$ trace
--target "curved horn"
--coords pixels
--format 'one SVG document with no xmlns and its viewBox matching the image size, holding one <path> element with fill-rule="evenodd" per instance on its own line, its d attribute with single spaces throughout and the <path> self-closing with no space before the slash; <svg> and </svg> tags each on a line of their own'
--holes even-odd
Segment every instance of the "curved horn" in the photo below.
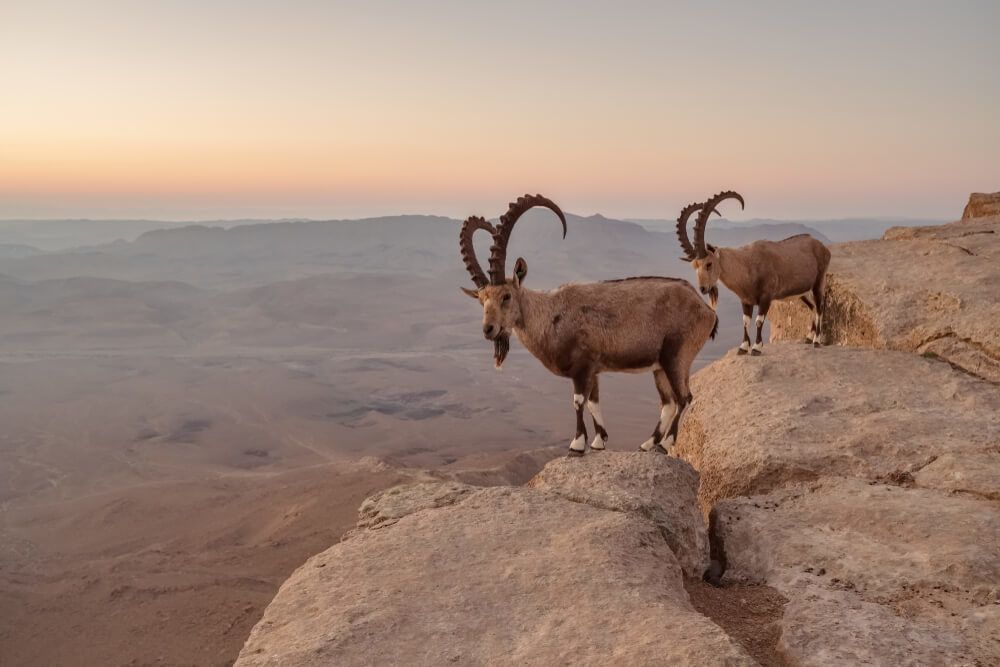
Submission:
<svg viewBox="0 0 1000 667">
<path fill-rule="evenodd" d="M 705 243 L 705 228 L 711 214 L 720 203 L 725 200 L 731 198 L 738 200 L 741 204 L 741 208 L 745 208 L 745 203 L 741 195 L 733 191 L 724 191 L 709 199 L 702 207 L 694 226 L 694 245 L 696 252 L 696 258 L 700 259 L 706 257 L 708 253 Z"/>
<path fill-rule="evenodd" d="M 460 231 L 460 250 L 462 259 L 476 287 L 481 288 L 488 284 L 488 280 L 477 259 L 473 242 L 474 233 L 478 230 L 483 229 L 489 231 L 491 235 L 495 234 L 495 227 L 480 216 L 470 216 L 463 224 Z"/>
<path fill-rule="evenodd" d="M 688 205 L 682 209 L 677 221 L 676 229 L 678 238 L 685 255 L 684 259 L 690 261 L 696 258 L 697 254 L 689 239 L 687 232 L 687 223 L 689 218 L 693 213 L 702 209 L 705 204 L 696 202 Z M 717 209 L 712 209 L 713 214 L 720 215 Z"/>
<path fill-rule="evenodd" d="M 704 204 L 695 202 L 684 207 L 677 219 L 677 237 L 688 261 L 695 259 L 696 254 L 687 234 L 687 221 L 692 214 L 702 208 Z"/>
<path fill-rule="evenodd" d="M 541 195 L 530 195 L 526 194 L 510 204 L 507 212 L 501 216 L 494 235 L 494 243 L 491 249 L 490 266 L 489 270 L 491 283 L 498 285 L 505 283 L 505 266 L 507 247 L 512 229 L 519 218 L 528 210 L 537 206 L 542 206 L 548 208 L 557 214 L 562 224 L 564 239 L 567 232 L 566 218 L 560 208 L 551 200 Z"/>
</svg>

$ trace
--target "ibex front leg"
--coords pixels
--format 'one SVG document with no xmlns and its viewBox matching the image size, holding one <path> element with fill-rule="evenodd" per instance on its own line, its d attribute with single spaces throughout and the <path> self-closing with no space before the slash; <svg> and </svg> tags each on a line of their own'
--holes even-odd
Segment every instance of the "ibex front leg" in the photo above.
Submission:
<svg viewBox="0 0 1000 667">
<path fill-rule="evenodd" d="M 573 403 L 576 414 L 576 435 L 569 446 L 568 456 L 583 456 L 586 450 L 587 432 L 584 420 L 584 408 L 591 389 L 592 377 L 589 373 L 585 375 L 579 375 L 573 378 L 574 388 Z"/>
<path fill-rule="evenodd" d="M 752 320 L 753 304 L 742 303 L 743 315 L 743 331 L 744 335 L 743 340 L 737 351 L 737 355 L 745 355 L 749 353 L 751 348 L 751 343 L 748 330 Z"/>
<path fill-rule="evenodd" d="M 756 341 L 751 350 L 751 356 L 758 356 L 762 354 L 762 345 L 763 347 L 762 334 L 763 327 L 770 305 L 770 301 L 762 301 L 758 307 L 758 314 L 756 320 Z"/>
<path fill-rule="evenodd" d="M 599 397 L 598 380 L 595 376 L 587 405 L 592 417 L 595 431 L 595 436 L 591 444 L 591 449 L 597 451 L 603 451 L 606 447 L 608 438 L 608 434 L 604 426 L 604 422 L 599 403 Z"/>
</svg>

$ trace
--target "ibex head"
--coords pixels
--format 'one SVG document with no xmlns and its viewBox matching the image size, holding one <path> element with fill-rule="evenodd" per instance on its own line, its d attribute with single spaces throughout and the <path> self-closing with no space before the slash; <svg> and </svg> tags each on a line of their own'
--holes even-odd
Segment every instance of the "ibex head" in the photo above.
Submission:
<svg viewBox="0 0 1000 667">
<path fill-rule="evenodd" d="M 477 289 L 461 288 L 464 293 L 478 300 L 483 307 L 483 335 L 494 343 L 494 360 L 497 368 L 501 367 L 509 350 L 509 337 L 512 330 L 522 322 L 520 292 L 527 273 L 527 262 L 522 258 L 516 259 L 513 275 L 509 280 L 505 276 L 507 245 L 514 225 L 524 212 L 536 206 L 549 208 L 559 216 L 565 237 L 567 226 L 564 214 L 554 202 L 540 195 L 525 195 L 509 205 L 509 209 L 500 219 L 496 227 L 480 217 L 470 217 L 464 223 L 460 232 L 460 249 L 462 258 Z M 485 229 L 493 235 L 489 264 L 489 280 L 478 263 L 472 241 L 473 234 L 480 229 Z"/>
<path fill-rule="evenodd" d="M 705 242 L 705 229 L 709 218 L 713 212 L 718 213 L 716 207 L 723 201 L 730 198 L 738 200 L 742 208 L 746 205 L 741 195 L 733 191 L 726 191 L 718 194 L 703 203 L 690 204 L 683 209 L 677 220 L 677 233 L 681 246 L 685 253 L 684 259 L 690 262 L 696 273 L 698 285 L 701 292 L 710 296 L 712 308 L 716 308 L 718 297 L 718 289 L 717 284 L 721 274 L 718 250 Z M 694 228 L 694 245 L 688 238 L 686 225 L 689 218 L 696 210 L 698 214 Z"/>
</svg>

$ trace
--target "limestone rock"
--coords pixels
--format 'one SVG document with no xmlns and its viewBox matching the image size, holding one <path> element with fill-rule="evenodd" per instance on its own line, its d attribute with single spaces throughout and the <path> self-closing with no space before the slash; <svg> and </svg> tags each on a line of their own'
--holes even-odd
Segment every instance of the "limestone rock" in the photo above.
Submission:
<svg viewBox="0 0 1000 667">
<path fill-rule="evenodd" d="M 887 231 L 884 239 L 833 245 L 827 284 L 827 309 L 822 333 L 827 343 L 915 352 L 944 360 L 978 376 L 1000 382 L 1000 287 L 1000 215 L 934 227 L 894 228 Z M 812 314 L 799 300 L 792 300 L 773 303 L 769 315 L 772 328 L 771 340 L 803 340 L 809 330 Z"/>
<path fill-rule="evenodd" d="M 709 551 L 706 526 L 697 506 L 698 474 L 688 463 L 679 459 L 642 452 L 623 453 L 607 452 L 580 458 L 560 458 L 549 463 L 528 485 L 540 489 L 549 490 L 575 502 L 582 502 L 599 508 L 635 514 L 647 518 L 657 526 L 687 575 L 700 578 L 708 566 Z"/>
<path fill-rule="evenodd" d="M 680 567 L 656 526 L 639 516 L 600 509 L 533 489 L 496 487 L 468 493 L 460 503 L 407 515 L 385 530 L 364 530 L 307 561 L 282 587 L 251 634 L 236 664 L 244 665 L 412 664 L 636 664 L 751 665 L 756 663 L 715 625 L 692 609 L 683 587 Z"/>
<path fill-rule="evenodd" d="M 1000 500 L 1000 446 L 987 451 L 951 452 L 941 455 L 918 471 L 914 476 L 915 483 L 921 487 L 968 492 L 991 500 Z"/>
<path fill-rule="evenodd" d="M 866 602 L 858 594 L 847 591 L 832 591 L 816 586 L 798 593 L 786 605 L 781 623 L 782 631 L 778 648 L 790 664 L 805 667 L 824 667 L 830 665 L 891 665 L 905 667 L 923 667 L 927 665 L 960 665 L 969 660 L 961 638 L 954 632 L 930 623 L 903 619 L 882 605 Z"/>
<path fill-rule="evenodd" d="M 996 216 L 1000 215 L 1000 192 L 993 193 L 972 193 L 966 206 L 963 212 L 962 219 L 965 220 L 989 216 Z"/>
<path fill-rule="evenodd" d="M 791 482 L 832 475 L 888 479 L 909 474 L 936 488 L 961 489 L 966 482 L 918 475 L 921 468 L 944 455 L 976 455 L 995 450 L 1000 442 L 1000 387 L 951 369 L 948 365 L 907 353 L 836 347 L 815 349 L 801 344 L 781 343 L 766 346 L 762 357 L 728 355 L 693 376 L 692 390 L 695 398 L 682 422 L 676 453 L 693 464 L 701 476 L 699 499 L 705 513 L 721 498 L 766 492 Z"/>
<path fill-rule="evenodd" d="M 358 527 L 371 529 L 384 527 L 394 524 L 402 517 L 424 509 L 440 507 L 460 502 L 465 496 L 473 491 L 475 487 L 451 481 L 429 482 L 396 486 L 375 494 L 365 499 L 359 509 Z"/>
<path fill-rule="evenodd" d="M 996 503 L 967 495 L 878 484 L 850 478 L 827 478 L 793 485 L 767 495 L 723 500 L 713 511 L 713 536 L 724 557 L 726 579 L 771 584 L 790 600 L 783 623 L 783 640 L 787 652 L 850 657 L 844 664 L 855 664 L 862 656 L 874 657 L 873 664 L 977 664 L 991 664 L 1000 658 L 1000 513 Z M 884 628 L 894 636 L 880 638 L 863 629 L 872 625 Z M 818 637 L 829 630 L 831 619 L 840 619 L 831 637 Z M 796 664 L 839 664 L 831 658 L 828 662 L 803 660 Z M 850 592 L 850 596 L 829 596 L 828 591 Z M 905 651 L 908 643 L 917 653 Z M 911 638 L 901 645 L 900 636 Z M 929 648 L 935 644 L 944 654 Z"/>
</svg>

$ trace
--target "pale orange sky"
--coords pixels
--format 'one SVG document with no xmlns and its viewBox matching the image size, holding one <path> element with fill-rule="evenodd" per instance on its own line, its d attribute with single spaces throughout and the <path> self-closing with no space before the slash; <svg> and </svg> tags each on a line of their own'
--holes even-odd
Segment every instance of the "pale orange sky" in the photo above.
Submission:
<svg viewBox="0 0 1000 667">
<path fill-rule="evenodd" d="M 0 218 L 79 217 L 213 218 L 276 217 L 335 218 L 410 212 L 447 214 L 499 213 L 508 199 L 529 190 L 549 194 L 572 212 L 631 217 L 671 217 L 680 204 L 724 188 L 738 188 L 748 199 L 747 217 L 821 217 L 875 215 L 956 218 L 969 191 L 1000 189 L 1000 48 L 993 32 L 1000 21 L 1000 2 L 753 2 L 680 3 L 264 2 L 6 2 L 0 5 Z"/>
</svg>

